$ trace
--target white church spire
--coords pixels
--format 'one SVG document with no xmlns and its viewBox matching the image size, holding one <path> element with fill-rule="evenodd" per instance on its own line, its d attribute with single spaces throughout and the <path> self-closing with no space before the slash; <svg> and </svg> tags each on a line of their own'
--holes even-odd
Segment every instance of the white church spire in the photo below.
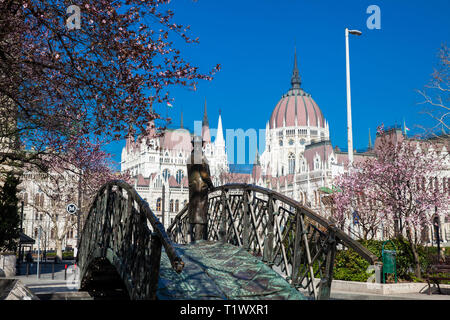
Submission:
<svg viewBox="0 0 450 320">
<path fill-rule="evenodd" d="M 223 147 L 225 146 L 225 142 L 223 134 L 222 122 L 221 115 L 221 110 L 219 110 L 219 116 L 218 120 L 217 133 L 215 141 L 215 143 L 214 143 L 216 147 Z"/>
</svg>

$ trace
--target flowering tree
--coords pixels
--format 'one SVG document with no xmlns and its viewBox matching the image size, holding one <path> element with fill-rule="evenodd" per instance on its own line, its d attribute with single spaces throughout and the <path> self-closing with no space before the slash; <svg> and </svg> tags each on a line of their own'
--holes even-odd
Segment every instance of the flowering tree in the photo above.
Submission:
<svg viewBox="0 0 450 320">
<path fill-rule="evenodd" d="M 399 237 L 406 236 L 410 244 L 415 260 L 415 273 L 419 278 L 421 273 L 417 246 L 421 241 L 421 233 L 430 223 L 435 210 L 448 213 L 449 203 L 447 178 L 443 179 L 440 174 L 448 163 L 448 153 L 441 153 L 442 145 L 428 141 L 399 139 L 392 133 L 384 132 L 383 128 L 379 128 L 380 143 L 375 148 L 376 156 L 354 166 L 350 172 L 336 179 L 336 184 L 343 190 L 334 194 L 335 208 L 335 219 L 342 222 L 349 213 L 349 209 L 357 210 L 359 217 L 359 221 L 365 233 L 375 231 L 380 222 L 394 231 L 394 236 Z"/>
<path fill-rule="evenodd" d="M 129 0 L 125 1 L 103 0 L 0 0 L 0 142 L 10 144 L 10 148 L 2 148 L 0 163 L 10 163 L 43 159 L 41 155 L 47 153 L 49 147 L 64 148 L 74 126 L 85 136 L 94 134 L 110 140 L 123 138 L 132 122 L 139 134 L 150 120 L 161 119 L 159 126 L 165 127 L 164 122 L 157 112 L 156 107 L 171 100 L 168 89 L 172 85 L 194 87 L 199 79 L 209 80 L 220 67 L 216 66 L 207 74 L 198 73 L 198 68 L 183 60 L 179 50 L 173 47 L 172 37 L 178 38 L 187 43 L 196 43 L 199 39 L 192 39 L 189 33 L 189 26 L 185 27 L 173 22 L 174 12 L 166 7 L 170 0 Z M 20 143 L 26 147 L 33 147 L 33 153 L 25 152 L 16 146 Z"/>
<path fill-rule="evenodd" d="M 45 196 L 47 202 L 36 201 L 30 205 L 39 213 L 42 213 L 50 217 L 52 233 L 56 246 L 56 255 L 60 260 L 62 257 L 62 244 L 69 232 L 73 231 L 78 222 L 76 216 L 67 213 L 66 208 L 69 203 L 81 203 L 80 209 L 81 213 L 87 213 L 97 191 L 102 185 L 110 180 L 119 179 L 129 182 L 129 177 L 125 175 L 114 173 L 108 161 L 109 155 L 101 150 L 101 142 L 93 143 L 89 141 L 78 140 L 71 143 L 72 148 L 69 152 L 62 154 L 54 154 L 47 156 L 44 160 L 48 169 L 47 173 L 40 179 L 34 181 Z"/>
<path fill-rule="evenodd" d="M 334 193 L 332 197 L 334 201 L 331 210 L 333 218 L 338 226 L 342 229 L 349 223 L 354 223 L 358 225 L 358 230 L 363 233 L 358 235 L 365 240 L 369 240 L 375 238 L 383 220 L 380 213 L 382 209 L 380 202 L 374 199 L 378 196 L 372 193 L 376 190 L 370 187 L 369 189 L 363 171 L 352 171 L 350 174 L 346 173 L 336 178 L 335 184 L 340 186 L 345 192 Z"/>
</svg>

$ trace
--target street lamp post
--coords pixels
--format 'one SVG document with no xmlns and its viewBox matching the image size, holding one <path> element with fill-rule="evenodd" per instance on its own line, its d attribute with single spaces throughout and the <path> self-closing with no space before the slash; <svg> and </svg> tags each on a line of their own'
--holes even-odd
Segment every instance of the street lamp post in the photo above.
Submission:
<svg viewBox="0 0 450 320">
<path fill-rule="evenodd" d="M 347 123 L 348 145 L 348 157 L 349 161 L 348 170 L 350 171 L 353 165 L 353 147 L 352 128 L 351 105 L 350 75 L 349 42 L 348 37 L 349 39 L 349 34 L 352 34 L 360 36 L 363 32 L 356 30 L 349 30 L 347 27 L 345 30 L 346 54 L 346 67 L 347 101 Z M 354 226 L 353 221 L 349 224 L 353 235 L 353 230 Z M 353 207 L 350 208 L 353 215 Z M 349 235 L 353 238 L 355 236 Z"/>
<path fill-rule="evenodd" d="M 18 274 L 20 274 L 20 268 L 23 257 L 22 254 L 22 246 L 20 240 L 20 233 L 23 233 L 23 222 L 24 218 L 23 217 L 24 206 L 24 202 L 22 199 L 21 204 L 21 214 L 20 225 L 19 240 L 19 244 L 18 249 L 19 247 L 18 258 Z"/>
<path fill-rule="evenodd" d="M 41 235 L 41 231 L 42 229 L 40 225 L 39 224 L 38 235 L 38 247 L 37 264 L 37 277 L 39 280 L 40 276 L 40 247 Z"/>
<path fill-rule="evenodd" d="M 351 105 L 351 101 L 350 78 L 350 73 L 349 50 L 349 34 L 352 34 L 360 36 L 363 32 L 356 30 L 349 30 L 347 27 L 345 30 L 346 54 L 346 69 L 347 91 L 347 122 L 348 144 L 348 149 L 349 167 L 351 167 L 353 163 L 353 147 L 352 128 Z"/>
<path fill-rule="evenodd" d="M 162 223 L 165 228 L 165 186 L 163 183 L 162 190 L 162 206 L 161 210 L 162 214 Z"/>
</svg>

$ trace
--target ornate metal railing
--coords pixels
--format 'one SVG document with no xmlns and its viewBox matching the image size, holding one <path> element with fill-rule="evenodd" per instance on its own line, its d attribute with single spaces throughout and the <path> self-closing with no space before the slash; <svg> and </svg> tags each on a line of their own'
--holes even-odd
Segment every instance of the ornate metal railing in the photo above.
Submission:
<svg viewBox="0 0 450 320">
<path fill-rule="evenodd" d="M 91 263 L 98 258 L 107 259 L 114 267 L 123 281 L 131 299 L 155 299 L 160 267 L 161 250 L 163 246 L 173 268 L 177 272 L 181 272 L 184 265 L 183 261 L 177 254 L 164 228 L 147 204 L 130 185 L 122 181 L 110 181 L 99 190 L 90 208 L 80 240 L 77 260 L 80 270 L 81 287 L 83 288 L 84 279 Z"/>
<path fill-rule="evenodd" d="M 229 184 L 213 189 L 209 194 L 208 240 L 222 241 L 243 247 L 254 255 L 258 256 L 297 288 L 307 289 L 308 294 L 317 299 L 329 299 L 333 273 L 333 268 L 337 245 L 341 244 L 354 250 L 371 264 L 376 263 L 377 257 L 330 222 L 296 201 L 274 191 L 253 185 L 241 184 Z M 174 242 L 184 244 L 190 242 L 190 237 L 188 217 L 188 206 L 185 206 L 176 217 L 167 232 Z"/>
</svg>

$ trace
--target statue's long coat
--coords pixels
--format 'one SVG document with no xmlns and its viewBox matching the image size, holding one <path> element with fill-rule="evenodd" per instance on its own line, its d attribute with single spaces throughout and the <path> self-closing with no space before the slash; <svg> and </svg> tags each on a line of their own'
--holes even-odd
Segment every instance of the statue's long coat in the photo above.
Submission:
<svg viewBox="0 0 450 320">
<path fill-rule="evenodd" d="M 194 164 L 194 154 L 193 152 L 188 160 L 187 166 L 189 186 L 189 206 L 188 210 L 189 214 L 189 223 L 194 224 L 207 224 L 208 202 L 208 188 L 213 188 L 213 184 L 210 177 L 210 172 L 208 163 L 206 159 L 202 156 L 202 163 Z"/>
</svg>

